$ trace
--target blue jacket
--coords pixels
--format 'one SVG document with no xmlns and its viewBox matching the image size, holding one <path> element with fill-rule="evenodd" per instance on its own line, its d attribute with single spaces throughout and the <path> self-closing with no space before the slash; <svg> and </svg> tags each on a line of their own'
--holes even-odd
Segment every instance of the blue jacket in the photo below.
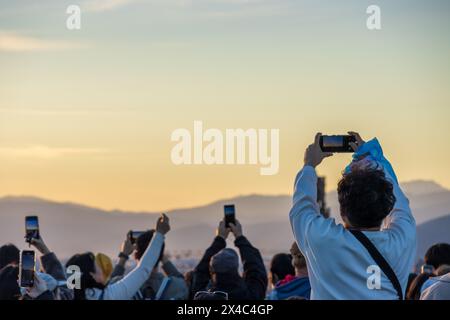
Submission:
<svg viewBox="0 0 450 320">
<path fill-rule="evenodd" d="M 303 297 L 310 300 L 310 294 L 311 288 L 310 283 L 308 277 L 300 277 L 293 280 L 287 283 L 281 285 L 277 285 L 267 296 L 267 300 L 284 300 L 290 297 L 296 296 Z"/>
</svg>

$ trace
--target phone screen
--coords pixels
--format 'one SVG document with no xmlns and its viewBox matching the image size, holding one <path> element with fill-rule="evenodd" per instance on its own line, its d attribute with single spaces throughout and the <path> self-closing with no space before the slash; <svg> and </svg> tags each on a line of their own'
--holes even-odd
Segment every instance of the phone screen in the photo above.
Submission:
<svg viewBox="0 0 450 320">
<path fill-rule="evenodd" d="M 323 136 L 323 147 L 328 148 L 338 148 L 343 147 L 345 143 L 344 138 L 344 136 Z"/>
<path fill-rule="evenodd" d="M 34 251 L 28 250 L 24 250 L 21 252 L 20 269 L 20 286 L 23 287 L 32 287 L 34 284 L 35 259 L 35 255 Z"/>
<path fill-rule="evenodd" d="M 25 220 L 26 237 L 27 241 L 30 241 L 32 239 L 38 239 L 39 237 L 39 228 L 38 217 L 36 216 L 27 216 Z"/>
<path fill-rule="evenodd" d="M 235 223 L 235 206 L 233 205 L 225 205 L 224 208 L 225 221 L 227 229 L 229 227 L 229 223 Z"/>
<path fill-rule="evenodd" d="M 355 141 L 355 137 L 354 136 L 346 135 L 332 135 L 328 136 L 323 134 L 320 138 L 320 146 L 323 152 L 353 152 L 353 150 L 349 143 Z"/>
</svg>

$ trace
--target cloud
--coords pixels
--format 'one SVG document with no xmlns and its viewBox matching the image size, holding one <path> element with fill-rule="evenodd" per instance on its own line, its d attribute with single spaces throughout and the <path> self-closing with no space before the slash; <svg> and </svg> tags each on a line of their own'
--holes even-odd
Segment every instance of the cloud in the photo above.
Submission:
<svg viewBox="0 0 450 320">
<path fill-rule="evenodd" d="M 92 1 L 85 2 L 83 6 L 84 9 L 91 12 L 99 12 L 113 10 L 126 5 L 127 5 L 137 1 L 135 0 L 90 0 Z"/>
<path fill-rule="evenodd" d="M 0 51 L 15 52 L 45 51 L 51 51 L 66 50 L 85 47 L 85 45 L 80 43 L 58 40 L 50 40 L 42 39 L 34 37 L 26 36 L 15 33 L 7 32 L 0 32 Z"/>
<path fill-rule="evenodd" d="M 41 145 L 32 145 L 34 146 L 20 147 L 0 147 L 0 157 L 21 158 L 27 158 L 50 159 L 57 158 L 65 156 L 80 155 L 86 155 L 99 154 L 107 152 L 105 149 L 89 148 L 79 148 L 57 147 L 52 147 Z"/>
</svg>

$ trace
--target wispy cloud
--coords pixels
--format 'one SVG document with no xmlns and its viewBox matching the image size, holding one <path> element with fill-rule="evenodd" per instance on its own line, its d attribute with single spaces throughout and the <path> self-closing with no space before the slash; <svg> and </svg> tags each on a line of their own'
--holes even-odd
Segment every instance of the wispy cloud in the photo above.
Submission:
<svg viewBox="0 0 450 320">
<path fill-rule="evenodd" d="M 102 154 L 108 151 L 104 149 L 88 148 L 80 148 L 58 147 L 51 147 L 43 145 L 31 145 L 33 146 L 19 147 L 0 147 L 0 157 L 18 158 L 29 158 L 50 159 L 57 158 L 65 156 L 78 155 L 83 155 Z"/>
<path fill-rule="evenodd" d="M 108 11 L 116 9 L 132 3 L 138 1 L 136 0 L 89 0 L 91 1 L 87 1 L 81 6 L 86 10 L 92 12 L 97 12 Z"/>
<path fill-rule="evenodd" d="M 86 44 L 76 42 L 59 40 L 51 40 L 34 37 L 27 36 L 12 32 L 0 32 L 0 51 L 18 52 L 41 51 L 50 51 L 67 50 L 77 48 L 81 48 L 86 47 Z"/>
</svg>

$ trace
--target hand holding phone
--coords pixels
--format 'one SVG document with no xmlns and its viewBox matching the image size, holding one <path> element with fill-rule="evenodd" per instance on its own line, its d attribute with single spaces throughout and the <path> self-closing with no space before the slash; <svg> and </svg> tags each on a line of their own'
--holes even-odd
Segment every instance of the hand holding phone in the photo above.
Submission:
<svg viewBox="0 0 450 320">
<path fill-rule="evenodd" d="M 21 251 L 20 261 L 19 276 L 20 286 L 25 288 L 29 287 L 33 287 L 34 283 L 35 275 L 35 252 L 31 250 L 25 250 Z"/>
<path fill-rule="evenodd" d="M 130 230 L 127 235 L 128 238 L 132 244 L 135 244 L 139 236 L 146 232 L 147 231 L 136 231 Z"/>
</svg>

